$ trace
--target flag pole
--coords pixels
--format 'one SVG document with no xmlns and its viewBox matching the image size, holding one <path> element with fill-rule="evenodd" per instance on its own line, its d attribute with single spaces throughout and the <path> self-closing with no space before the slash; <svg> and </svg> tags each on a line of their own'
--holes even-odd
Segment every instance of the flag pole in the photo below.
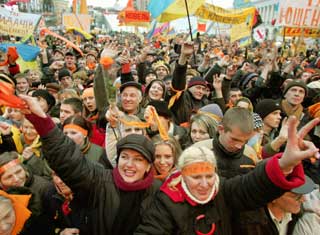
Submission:
<svg viewBox="0 0 320 235">
<path fill-rule="evenodd" d="M 193 41 L 192 29 L 191 24 L 189 12 L 187 0 L 185 0 L 185 3 L 187 15 L 189 27 L 189 30 L 191 41 Z M 196 56 L 195 51 L 193 51 L 194 62 L 196 65 Z"/>
<path fill-rule="evenodd" d="M 187 15 L 189 27 L 190 37 L 191 37 L 191 41 L 193 41 L 192 29 L 191 24 L 189 12 L 187 0 L 185 0 L 185 3 Z"/>
</svg>

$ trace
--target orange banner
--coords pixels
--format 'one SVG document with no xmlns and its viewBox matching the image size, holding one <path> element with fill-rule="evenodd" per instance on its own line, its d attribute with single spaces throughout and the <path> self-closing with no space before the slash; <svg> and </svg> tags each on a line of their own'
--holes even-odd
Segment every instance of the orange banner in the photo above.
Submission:
<svg viewBox="0 0 320 235">
<path fill-rule="evenodd" d="M 320 29 L 304 28 L 286 27 L 285 28 L 285 36 L 297 37 L 301 36 L 307 38 L 320 38 Z M 283 31 L 282 33 L 284 33 Z"/>
<path fill-rule="evenodd" d="M 147 11 L 125 11 L 125 17 L 124 21 L 127 22 L 150 22 L 150 13 Z"/>
</svg>

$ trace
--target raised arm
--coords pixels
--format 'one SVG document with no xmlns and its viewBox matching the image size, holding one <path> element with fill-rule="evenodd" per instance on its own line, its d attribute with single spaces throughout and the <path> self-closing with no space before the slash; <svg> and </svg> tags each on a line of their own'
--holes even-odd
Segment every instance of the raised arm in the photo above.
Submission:
<svg viewBox="0 0 320 235">
<path fill-rule="evenodd" d="M 32 114 L 27 114 L 26 116 L 30 122 L 34 125 L 41 138 L 44 155 L 50 166 L 63 180 L 68 185 L 69 185 L 74 192 L 80 191 L 88 194 L 97 190 L 95 186 L 99 185 L 98 181 L 102 180 L 109 180 L 104 175 L 106 172 L 103 167 L 85 158 L 77 145 L 70 139 L 62 133 L 62 132 L 42 110 L 37 102 L 37 100 L 32 97 L 21 95 L 20 97 L 24 99 L 27 103 Z"/>
<path fill-rule="evenodd" d="M 277 154 L 266 162 L 264 162 L 256 167 L 253 171 L 246 175 L 237 177 L 226 181 L 222 189 L 223 192 L 228 200 L 228 205 L 238 210 L 252 209 L 260 207 L 280 196 L 285 192 L 304 184 L 304 172 L 301 164 L 301 160 L 313 157 L 319 158 L 318 148 L 311 142 L 303 140 L 303 139 L 311 129 L 319 123 L 319 119 L 315 119 L 306 124 L 298 133 L 297 130 L 298 121 L 295 117 L 291 116 L 288 121 L 288 141 L 284 153 Z"/>
<path fill-rule="evenodd" d="M 185 90 L 186 86 L 186 80 L 187 62 L 188 60 L 193 53 L 194 48 L 193 47 L 193 43 L 191 42 L 187 43 L 186 41 L 184 44 L 183 42 L 181 49 L 181 53 L 178 61 L 176 65 L 173 73 L 172 84 L 172 88 L 175 90 L 181 91 Z"/>
</svg>

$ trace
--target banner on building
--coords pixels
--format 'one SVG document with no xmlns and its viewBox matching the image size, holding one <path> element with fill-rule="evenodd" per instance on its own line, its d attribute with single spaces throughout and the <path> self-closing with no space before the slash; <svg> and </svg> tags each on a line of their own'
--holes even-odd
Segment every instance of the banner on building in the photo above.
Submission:
<svg viewBox="0 0 320 235">
<path fill-rule="evenodd" d="M 247 37 L 250 37 L 251 33 L 251 29 L 246 22 L 236 25 L 233 25 L 230 31 L 230 41 L 233 42 L 240 39 Z"/>
<path fill-rule="evenodd" d="M 63 14 L 63 24 L 65 28 L 78 28 L 88 33 L 90 33 L 91 16 L 90 15 L 82 14 Z"/>
<path fill-rule="evenodd" d="M 288 0 L 281 0 L 280 2 L 277 20 L 277 25 L 279 26 L 298 27 L 313 28 L 320 29 L 320 0 L 294 0 L 296 1 Z"/>
<path fill-rule="evenodd" d="M 290 37 L 299 37 L 301 36 L 307 38 L 320 38 L 320 29 L 304 28 L 303 28 L 285 27 L 282 31 L 282 35 L 284 35 Z"/>
<path fill-rule="evenodd" d="M 2 7 L 0 7 L 0 32 L 1 34 L 5 34 L 23 37 L 24 36 L 28 34 L 32 34 L 34 31 L 40 19 L 41 15 L 23 13 L 10 11 Z"/>
<path fill-rule="evenodd" d="M 195 13 L 195 15 L 201 18 L 217 22 L 228 24 L 240 24 L 248 21 L 251 25 L 256 9 L 253 7 L 241 9 L 231 9 L 231 10 L 208 4 L 207 4 L 200 6 Z M 251 23 L 250 20 L 247 19 L 251 19 Z"/>
</svg>

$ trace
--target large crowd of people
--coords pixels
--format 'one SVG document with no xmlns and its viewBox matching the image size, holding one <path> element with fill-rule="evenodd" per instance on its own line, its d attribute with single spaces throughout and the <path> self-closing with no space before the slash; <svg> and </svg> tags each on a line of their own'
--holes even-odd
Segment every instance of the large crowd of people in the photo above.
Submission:
<svg viewBox="0 0 320 235">
<path fill-rule="evenodd" d="M 71 234 L 92 235 L 112 234 L 121 235 L 156 234 L 258 235 L 317 235 L 320 230 L 320 153 L 320 45 L 318 41 L 307 47 L 301 39 L 280 45 L 272 40 L 242 48 L 238 43 L 231 43 L 228 37 L 200 35 L 193 41 L 187 41 L 187 34 L 178 34 L 168 39 L 160 38 L 147 39 L 133 33 L 115 32 L 102 38 L 78 41 L 83 55 L 59 39 L 42 35 L 37 38 L 41 51 L 37 59 L 37 69 L 22 68 L 17 61 L 19 54 L 14 47 L 1 51 L 0 82 L 0 235 Z M 74 39 L 72 35 L 61 32 L 62 36 Z"/>
</svg>

